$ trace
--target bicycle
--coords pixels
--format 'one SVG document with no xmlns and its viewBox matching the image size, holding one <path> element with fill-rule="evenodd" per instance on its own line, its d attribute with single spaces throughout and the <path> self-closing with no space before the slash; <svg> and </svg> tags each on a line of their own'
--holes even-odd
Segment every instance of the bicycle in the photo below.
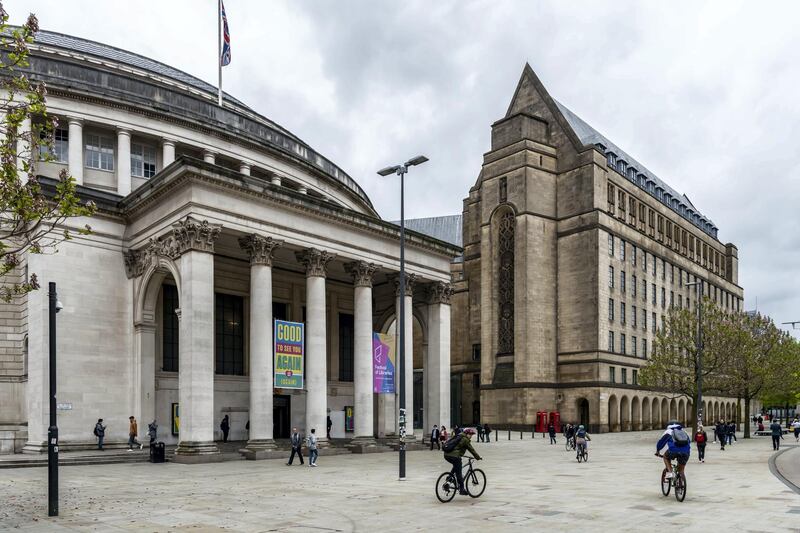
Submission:
<svg viewBox="0 0 800 533">
<path fill-rule="evenodd" d="M 575 449 L 575 441 L 574 437 L 569 437 L 571 438 L 566 439 L 565 447 L 566 451 L 576 450 Z"/>
<path fill-rule="evenodd" d="M 466 456 L 468 461 L 466 467 L 467 471 L 464 475 L 464 486 L 469 496 L 473 498 L 477 498 L 481 496 L 485 490 L 486 486 L 486 478 L 485 474 L 481 469 L 473 468 L 475 458 L 470 456 Z M 458 483 L 455 475 L 450 471 L 440 474 L 436 484 L 435 490 L 437 498 L 442 502 L 446 503 L 452 500 L 458 491 Z"/>
<path fill-rule="evenodd" d="M 665 497 L 669 495 L 671 488 L 674 487 L 675 489 L 674 493 L 677 501 L 682 502 L 685 500 L 687 485 L 685 474 L 680 473 L 678 466 L 677 461 L 671 461 L 673 476 L 670 478 L 666 478 L 667 472 L 666 468 L 662 471 L 661 478 L 661 486 L 662 492 Z M 663 457 L 663 455 L 657 453 L 657 457 Z"/>
<path fill-rule="evenodd" d="M 584 462 L 588 462 L 588 452 L 587 448 L 585 444 L 578 444 L 577 454 L 576 456 L 579 463 Z"/>
</svg>

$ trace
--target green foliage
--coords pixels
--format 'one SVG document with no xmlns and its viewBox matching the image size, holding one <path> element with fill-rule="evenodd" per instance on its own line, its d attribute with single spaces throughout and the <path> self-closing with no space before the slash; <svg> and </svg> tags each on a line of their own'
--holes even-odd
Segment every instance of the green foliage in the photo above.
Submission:
<svg viewBox="0 0 800 533">
<path fill-rule="evenodd" d="M 55 191 L 44 192 L 36 177 L 36 162 L 52 160 L 53 137 L 57 124 L 55 118 L 48 115 L 46 104 L 46 89 L 43 83 L 33 83 L 22 71 L 29 63 L 29 47 L 38 29 L 38 20 L 31 14 L 25 24 L 17 28 L 8 25 L 8 15 L 0 3 L 0 279 L 0 297 L 7 302 L 16 295 L 24 294 L 39 287 L 35 273 L 31 273 L 28 280 L 17 282 L 11 272 L 20 264 L 25 253 L 51 253 L 57 251 L 58 244 L 73 237 L 65 223 L 69 218 L 93 216 L 96 207 L 90 202 L 83 204 L 76 193 L 75 180 L 65 171 L 61 172 Z M 92 229 L 86 224 L 79 233 L 88 233 Z"/>
</svg>

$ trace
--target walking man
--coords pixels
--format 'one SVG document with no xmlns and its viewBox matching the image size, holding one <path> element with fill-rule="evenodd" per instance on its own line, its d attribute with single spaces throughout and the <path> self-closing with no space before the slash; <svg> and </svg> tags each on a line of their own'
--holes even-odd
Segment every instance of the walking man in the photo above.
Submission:
<svg viewBox="0 0 800 533">
<path fill-rule="evenodd" d="M 704 463 L 705 450 L 707 442 L 707 434 L 703 427 L 704 426 L 698 426 L 698 429 L 695 435 L 694 439 L 696 443 L 698 454 L 698 458 L 701 463 Z"/>
<path fill-rule="evenodd" d="M 720 450 L 724 452 L 727 437 L 726 435 L 727 431 L 726 426 L 724 420 L 720 420 L 717 424 L 715 429 L 716 433 L 716 437 L 720 443 Z"/>
<path fill-rule="evenodd" d="M 485 436 L 485 442 L 491 442 L 491 429 L 488 423 L 487 423 L 483 425 L 483 428 Z"/>
<path fill-rule="evenodd" d="M 779 450 L 780 446 L 780 441 L 782 438 L 782 426 L 776 421 L 774 419 L 770 425 L 771 434 L 772 438 L 773 450 L 775 451 Z"/>
<path fill-rule="evenodd" d="M 309 467 L 317 467 L 316 461 L 318 456 L 317 441 L 317 437 L 315 434 L 315 430 L 313 427 L 310 434 L 308 438 L 309 458 Z"/>
<path fill-rule="evenodd" d="M 331 438 L 331 429 L 333 424 L 331 419 L 330 416 L 327 416 L 327 423 L 326 421 L 327 427 L 327 439 L 330 440 Z M 317 465 L 312 465 L 315 466 Z"/>
<path fill-rule="evenodd" d="M 555 444 L 557 443 L 556 438 L 556 430 L 554 424 L 551 422 L 548 426 L 548 431 L 550 438 L 550 445 Z"/>
<path fill-rule="evenodd" d="M 430 450 L 433 450 L 435 444 L 438 450 L 441 450 L 441 446 L 439 440 L 439 435 L 440 437 L 438 426 L 435 423 L 431 431 L 430 438 Z"/>
<path fill-rule="evenodd" d="M 230 424 L 229 415 L 225 415 L 220 425 L 220 428 L 223 434 L 223 442 L 227 442 L 230 429 Z"/>
<path fill-rule="evenodd" d="M 94 434 L 98 440 L 97 445 L 99 450 L 104 451 L 103 445 L 104 439 L 104 435 L 106 428 L 103 424 L 103 420 L 101 417 L 97 422 L 94 429 Z"/>
<path fill-rule="evenodd" d="M 304 461 L 302 451 L 302 439 L 295 426 L 292 431 L 292 434 L 290 439 L 292 448 L 290 458 L 286 465 L 291 466 L 292 464 L 296 453 L 299 458 L 300 464 L 303 465 Z"/>
<path fill-rule="evenodd" d="M 139 443 L 136 439 L 138 432 L 138 425 L 134 416 L 129 416 L 129 439 L 128 443 L 129 447 L 128 451 L 133 451 L 133 446 L 138 444 L 140 451 L 143 447 L 143 444 Z"/>
</svg>

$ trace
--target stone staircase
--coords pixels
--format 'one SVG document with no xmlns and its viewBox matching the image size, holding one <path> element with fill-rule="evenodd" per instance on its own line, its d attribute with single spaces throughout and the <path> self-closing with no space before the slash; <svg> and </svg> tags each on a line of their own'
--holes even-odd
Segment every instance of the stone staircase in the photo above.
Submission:
<svg viewBox="0 0 800 533">
<path fill-rule="evenodd" d="M 97 465 L 102 464 L 137 463 L 147 462 L 149 458 L 148 450 L 131 452 L 123 451 L 109 451 L 105 452 L 89 453 L 59 453 L 59 466 Z M 48 463 L 47 454 L 33 455 L 21 454 L 0 457 L 0 469 L 9 468 L 42 467 L 46 467 Z"/>
</svg>

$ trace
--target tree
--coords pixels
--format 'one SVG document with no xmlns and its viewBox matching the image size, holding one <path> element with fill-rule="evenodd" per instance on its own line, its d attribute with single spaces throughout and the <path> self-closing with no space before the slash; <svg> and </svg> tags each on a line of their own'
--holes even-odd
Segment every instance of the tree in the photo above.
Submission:
<svg viewBox="0 0 800 533">
<path fill-rule="evenodd" d="M 730 316 L 736 327 L 735 335 L 737 340 L 732 346 L 729 365 L 727 370 L 728 394 L 743 399 L 745 404 L 744 438 L 750 438 L 750 405 L 752 400 L 767 395 L 786 397 L 794 395 L 791 388 L 794 383 L 793 375 L 800 366 L 796 341 L 776 327 L 771 318 L 756 314 L 736 313 Z"/>
<path fill-rule="evenodd" d="M 0 2 L 0 279 L 0 298 L 8 302 L 16 295 L 24 294 L 39 287 L 35 273 L 31 273 L 27 280 L 19 281 L 11 275 L 25 253 L 54 253 L 59 244 L 73 236 L 65 224 L 68 219 L 91 216 L 96 208 L 91 202 L 82 203 L 76 193 L 75 180 L 62 170 L 54 190 L 44 191 L 36 175 L 36 160 L 52 160 L 53 137 L 57 124 L 55 118 L 48 115 L 46 105 L 46 89 L 43 83 L 32 82 L 23 71 L 29 64 L 29 46 L 38 30 L 38 21 L 32 13 L 20 28 L 8 26 L 9 17 Z M 89 233 L 91 229 L 88 225 L 78 231 Z"/>
<path fill-rule="evenodd" d="M 724 375 L 731 346 L 735 341 L 728 315 L 720 310 L 711 300 L 705 297 L 699 305 L 702 305 L 702 348 L 698 350 L 698 327 L 700 320 L 697 311 L 680 308 L 670 308 L 664 319 L 663 325 L 657 333 L 652 356 L 639 373 L 639 382 L 644 386 L 670 394 L 690 398 L 692 402 L 692 418 L 696 427 L 698 403 L 698 375 L 702 380 L 704 393 L 713 394 L 724 393 L 726 385 Z"/>
</svg>

